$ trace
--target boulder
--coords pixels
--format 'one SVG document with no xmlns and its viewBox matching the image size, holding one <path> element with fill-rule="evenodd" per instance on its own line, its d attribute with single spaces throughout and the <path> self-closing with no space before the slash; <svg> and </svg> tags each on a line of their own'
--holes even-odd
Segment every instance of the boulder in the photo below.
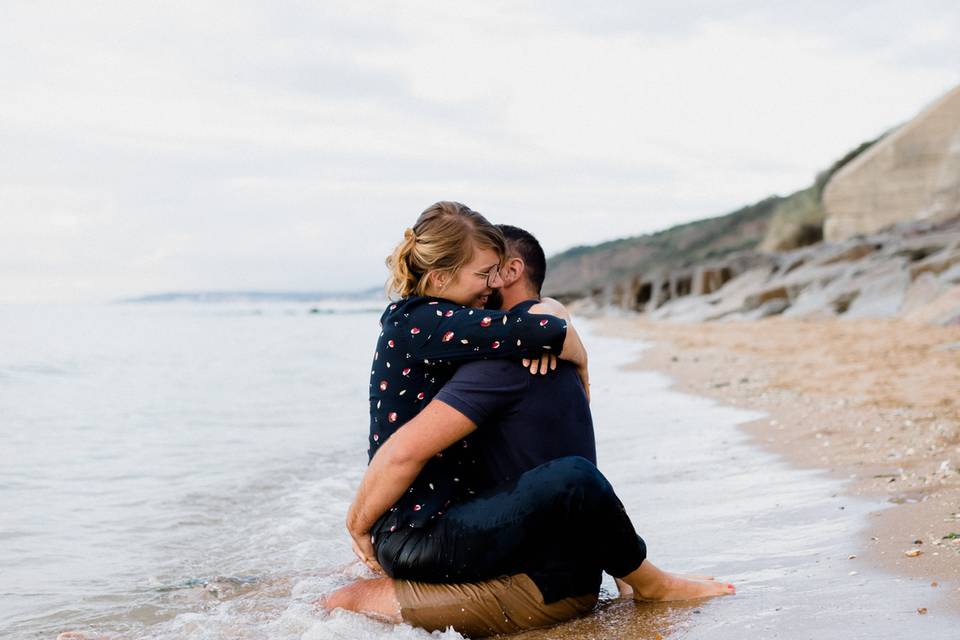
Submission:
<svg viewBox="0 0 960 640">
<path fill-rule="evenodd" d="M 856 275 L 851 282 L 856 285 L 857 295 L 843 315 L 847 318 L 882 318 L 895 316 L 900 309 L 911 281 L 909 274 L 905 268 L 902 259 L 895 259 L 885 261 Z"/>
<path fill-rule="evenodd" d="M 945 285 L 960 284 L 960 264 L 957 264 L 939 275 L 938 279 Z"/>
<path fill-rule="evenodd" d="M 760 307 L 771 301 L 784 301 L 789 307 L 789 302 L 791 298 L 791 293 L 789 288 L 784 286 L 776 286 L 750 295 L 745 298 L 742 307 L 743 311 L 751 311 Z"/>
<path fill-rule="evenodd" d="M 842 262 L 850 262 L 857 261 L 881 249 L 884 245 L 876 243 L 856 243 L 849 246 L 841 248 L 832 255 L 818 262 L 818 264 L 825 266 Z"/>
<path fill-rule="evenodd" d="M 902 316 L 906 320 L 917 322 L 944 325 L 953 325 L 960 324 L 960 285 L 954 285 L 944 289 L 936 298 L 927 304 L 911 310 Z"/>
<path fill-rule="evenodd" d="M 847 272 L 843 272 L 835 278 L 821 282 L 813 282 L 801 290 L 790 307 L 782 313 L 786 317 L 812 319 L 833 317 L 846 312 L 852 302 L 858 294 L 857 288 L 852 282 L 852 278 Z"/>
<path fill-rule="evenodd" d="M 751 320 L 763 318 L 781 314 L 790 306 L 790 302 L 784 298 L 777 298 L 769 300 L 750 311 L 740 313 L 737 319 L 744 320 Z"/>
<path fill-rule="evenodd" d="M 913 280 L 906 292 L 899 313 L 905 316 L 933 302 L 942 292 L 946 288 L 935 275 L 929 272 L 925 272 Z"/>
<path fill-rule="evenodd" d="M 955 266 L 960 264 L 960 247 L 954 246 L 946 248 L 931 255 L 917 262 L 910 267 L 911 278 L 915 279 L 924 273 L 931 273 L 935 275 L 948 271 Z"/>
</svg>

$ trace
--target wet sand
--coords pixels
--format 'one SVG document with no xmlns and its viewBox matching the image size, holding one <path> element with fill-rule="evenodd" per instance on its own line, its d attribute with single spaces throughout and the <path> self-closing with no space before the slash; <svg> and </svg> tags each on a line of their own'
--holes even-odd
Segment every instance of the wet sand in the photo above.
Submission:
<svg viewBox="0 0 960 640">
<path fill-rule="evenodd" d="M 607 318 L 597 321 L 598 334 L 641 339 L 655 343 L 632 367 L 664 372 L 674 380 L 678 390 L 714 398 L 727 405 L 763 411 L 769 416 L 742 425 L 757 443 L 803 468 L 822 469 L 845 481 L 843 493 L 878 500 L 892 507 L 872 510 L 855 558 L 849 558 L 850 570 L 876 569 L 931 584 L 931 606 L 922 614 L 960 613 L 960 327 L 937 327 L 892 320 L 806 322 L 774 319 L 745 323 L 678 324 L 655 323 L 636 318 Z"/>
</svg>

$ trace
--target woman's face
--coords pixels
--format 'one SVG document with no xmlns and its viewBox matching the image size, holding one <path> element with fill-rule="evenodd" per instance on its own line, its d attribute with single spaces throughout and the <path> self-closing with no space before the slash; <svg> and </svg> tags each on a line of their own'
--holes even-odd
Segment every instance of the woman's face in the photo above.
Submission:
<svg viewBox="0 0 960 640">
<path fill-rule="evenodd" d="M 474 253 L 472 260 L 463 266 L 452 278 L 447 281 L 445 286 L 437 288 L 433 291 L 428 293 L 468 307 L 482 308 L 486 302 L 493 289 L 498 288 L 503 284 L 499 274 L 500 257 L 493 249 L 477 249 Z"/>
</svg>

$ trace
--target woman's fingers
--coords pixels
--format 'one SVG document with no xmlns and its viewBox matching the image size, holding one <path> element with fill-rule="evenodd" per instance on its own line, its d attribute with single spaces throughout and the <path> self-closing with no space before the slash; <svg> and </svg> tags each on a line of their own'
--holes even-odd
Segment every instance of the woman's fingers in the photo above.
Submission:
<svg viewBox="0 0 960 640">
<path fill-rule="evenodd" d="M 556 355 L 544 353 L 538 358 L 532 359 L 526 358 L 522 359 L 522 365 L 529 370 L 531 375 L 545 375 L 550 371 L 556 370 L 558 360 Z"/>
</svg>

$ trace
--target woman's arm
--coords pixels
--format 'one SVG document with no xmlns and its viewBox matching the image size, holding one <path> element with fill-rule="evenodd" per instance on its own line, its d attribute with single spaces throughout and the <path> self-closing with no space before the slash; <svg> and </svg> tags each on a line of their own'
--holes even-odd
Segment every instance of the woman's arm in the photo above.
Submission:
<svg viewBox="0 0 960 640">
<path fill-rule="evenodd" d="M 461 362 L 491 358 L 531 357 L 540 355 L 543 351 L 559 354 L 563 348 L 567 327 L 566 320 L 553 315 L 529 313 L 528 309 L 532 302 L 507 311 L 466 308 L 446 301 L 419 298 L 400 305 L 383 320 L 387 338 L 395 338 L 397 348 L 403 348 L 415 358 L 430 361 L 438 360 Z"/>
<path fill-rule="evenodd" d="M 530 308 L 530 313 L 544 313 L 557 316 L 567 322 L 567 329 L 562 351 L 559 353 L 559 358 L 570 362 L 576 366 L 588 400 L 590 399 L 590 390 L 587 352 L 580 338 L 571 321 L 570 315 L 567 309 L 555 299 L 545 297 L 538 303 Z M 542 358 L 539 362 L 540 372 L 545 373 L 545 362 Z M 538 363 L 534 362 L 531 366 L 531 373 L 536 373 L 535 367 Z"/>
<path fill-rule="evenodd" d="M 370 537 L 370 532 L 377 519 L 399 500 L 431 458 L 476 429 L 476 424 L 461 413 L 439 400 L 433 400 L 417 415 L 391 436 L 375 454 L 366 471 L 355 498 L 348 511 L 346 525 L 353 541 L 355 554 L 371 569 L 380 570 Z"/>
</svg>

